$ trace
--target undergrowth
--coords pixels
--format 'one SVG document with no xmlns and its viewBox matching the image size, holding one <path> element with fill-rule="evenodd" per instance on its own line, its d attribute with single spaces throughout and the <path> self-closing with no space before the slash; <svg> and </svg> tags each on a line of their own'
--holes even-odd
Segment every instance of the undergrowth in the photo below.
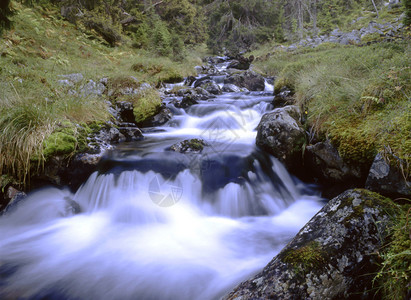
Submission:
<svg viewBox="0 0 411 300">
<path fill-rule="evenodd" d="M 76 26 L 60 18 L 57 9 L 51 5 L 43 6 L 27 7 L 18 2 L 14 2 L 13 29 L 5 31 L 0 39 L 0 132 L 0 173 L 12 175 L 23 183 L 29 179 L 30 173 L 41 169 L 45 161 L 54 155 L 70 156 L 77 152 L 85 149 L 86 143 L 85 138 L 89 132 L 89 126 L 96 122 L 104 122 L 110 119 L 105 101 L 106 96 L 80 95 L 70 92 L 74 90 L 78 90 L 90 80 L 97 82 L 103 78 L 134 77 L 139 84 L 146 82 L 153 86 L 158 86 L 165 82 L 173 82 L 192 74 L 195 65 L 200 64 L 205 51 L 204 46 L 193 49 L 181 62 L 176 62 L 167 57 L 160 57 L 147 51 L 133 48 L 132 43 L 126 36 L 122 37 L 122 44 L 117 47 L 110 47 L 94 30 Z M 135 116 L 149 114 L 159 106 L 160 99 L 157 94 L 147 92 L 136 100 Z M 84 79 L 73 86 L 59 84 L 60 76 L 80 72 Z M 150 104 L 145 100 L 150 98 Z"/>
</svg>

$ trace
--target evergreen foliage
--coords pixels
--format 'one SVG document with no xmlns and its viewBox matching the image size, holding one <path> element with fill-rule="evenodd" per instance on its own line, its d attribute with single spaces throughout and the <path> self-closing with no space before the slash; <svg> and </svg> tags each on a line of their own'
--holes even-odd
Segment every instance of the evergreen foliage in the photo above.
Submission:
<svg viewBox="0 0 411 300">
<path fill-rule="evenodd" d="M 1 30 L 10 28 L 11 24 L 11 22 L 9 18 L 13 13 L 13 12 L 10 6 L 10 0 L 2 0 L 0 3 L 0 35 L 1 33 L 3 31 Z"/>
</svg>

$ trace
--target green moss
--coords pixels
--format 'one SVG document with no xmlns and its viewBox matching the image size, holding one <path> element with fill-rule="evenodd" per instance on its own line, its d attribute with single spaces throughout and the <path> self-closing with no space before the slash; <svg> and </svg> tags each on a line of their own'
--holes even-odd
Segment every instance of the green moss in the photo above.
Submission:
<svg viewBox="0 0 411 300">
<path fill-rule="evenodd" d="M 73 155 L 78 152 L 84 152 L 89 149 L 88 145 L 87 137 L 93 130 L 83 123 L 83 126 L 77 125 L 70 122 L 65 121 L 61 126 L 54 131 L 43 143 L 43 155 L 46 160 L 54 156 L 58 156 L 60 155 L 68 157 Z"/>
<path fill-rule="evenodd" d="M 362 206 L 366 206 L 372 208 L 381 207 L 388 215 L 393 216 L 397 215 L 400 211 L 400 207 L 396 204 L 389 198 L 383 196 L 375 192 L 370 191 L 365 189 L 354 189 L 354 191 L 359 193 L 361 194 L 360 199 L 365 203 L 360 205 Z"/>
<path fill-rule="evenodd" d="M 333 127 L 329 134 L 333 143 L 336 144 L 340 155 L 345 161 L 354 163 L 358 163 L 369 166 L 371 165 L 377 152 L 374 139 L 367 136 L 361 129 L 350 127 L 353 124 L 347 125 L 343 125 L 346 123 L 342 121 L 342 124 L 337 124 L 340 126 Z"/>
<path fill-rule="evenodd" d="M 62 132 L 55 132 L 48 137 L 44 142 L 44 151 L 43 153 L 46 158 L 47 159 L 53 156 L 62 155 L 68 155 L 73 154 L 77 146 L 77 142 L 76 138 L 72 135 Z"/>
<path fill-rule="evenodd" d="M 282 254 L 282 260 L 287 263 L 294 267 L 294 269 L 297 273 L 301 272 L 305 273 L 313 269 L 317 269 L 321 267 L 325 262 L 324 255 L 323 251 L 319 242 L 312 241 L 296 249 L 290 249 L 286 251 L 286 252 Z"/>
<path fill-rule="evenodd" d="M 205 145 L 206 145 L 204 141 L 200 139 L 192 139 L 190 140 L 186 140 L 182 142 L 182 148 L 185 149 L 191 148 L 192 149 L 196 151 L 202 151 Z"/>
<path fill-rule="evenodd" d="M 134 113 L 136 123 L 138 124 L 142 123 L 156 114 L 157 114 L 161 106 L 161 99 L 158 92 L 154 89 L 146 89 L 142 91 L 137 95 L 133 96 L 132 100 L 134 107 L 133 111 Z"/>
</svg>

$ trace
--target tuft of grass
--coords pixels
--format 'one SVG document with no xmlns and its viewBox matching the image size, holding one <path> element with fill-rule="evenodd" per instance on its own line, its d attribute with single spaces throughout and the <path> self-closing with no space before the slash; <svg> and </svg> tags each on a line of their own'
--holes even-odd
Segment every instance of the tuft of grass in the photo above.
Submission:
<svg viewBox="0 0 411 300">
<path fill-rule="evenodd" d="M 0 98 L 0 129 L 2 133 L 0 136 L 0 173 L 5 174 L 11 174 L 16 177 L 22 182 L 25 182 L 31 168 L 31 157 L 42 157 L 42 145 L 47 136 L 51 134 L 56 127 L 55 117 L 46 109 L 46 105 L 41 101 L 31 99 L 27 101 L 17 96 L 10 98 L 4 98 L 4 96 Z"/>
<path fill-rule="evenodd" d="M 380 252 L 382 262 L 380 270 L 373 280 L 377 283 L 379 288 L 382 292 L 384 299 L 405 299 L 408 292 L 411 288 L 410 284 L 411 278 L 411 240 L 410 236 L 411 230 L 410 222 L 411 212 L 411 205 L 403 205 L 402 213 L 396 216 L 393 227 L 390 230 L 390 238 L 391 242 Z"/>
</svg>

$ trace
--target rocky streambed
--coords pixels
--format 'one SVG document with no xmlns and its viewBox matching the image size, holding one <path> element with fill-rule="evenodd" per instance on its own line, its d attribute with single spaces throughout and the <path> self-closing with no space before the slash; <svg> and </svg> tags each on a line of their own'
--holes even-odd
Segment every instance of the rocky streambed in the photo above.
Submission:
<svg viewBox="0 0 411 300">
<path fill-rule="evenodd" d="M 303 114 L 284 90 L 281 95 L 273 95 L 273 79 L 265 78 L 252 70 L 253 57 L 207 57 L 207 64 L 197 68 L 198 76 L 185 79 L 182 83 L 166 85 L 160 89 L 163 103 L 154 116 L 140 123 L 135 122 L 132 102 L 119 101 L 109 106 L 115 122 L 102 126 L 90 139 L 94 146 L 93 152 L 77 154 L 69 163 L 63 158 L 55 157 L 48 162 L 41 179 L 45 182 L 72 187 L 75 193 L 48 188 L 26 198 L 16 191 L 8 196 L 13 199 L 0 221 L 5 229 L 0 231 L 0 248 L 5 255 L 0 260 L 0 285 L 4 287 L 0 295 L 6 298 L 15 295 L 33 299 L 40 297 L 102 299 L 117 296 L 126 299 L 138 296 L 145 299 L 215 299 L 223 296 L 227 299 L 338 299 L 354 297 L 369 299 L 373 273 L 376 269 L 376 252 L 384 242 L 386 229 L 397 208 L 389 199 L 363 189 L 348 190 L 328 202 L 302 229 L 298 231 L 325 203 L 320 196 L 321 187 L 312 183 L 333 187 L 328 193 L 333 196 L 350 187 L 367 188 L 386 194 L 410 196 L 409 182 L 398 180 L 400 171 L 384 160 L 380 153 L 369 170 L 363 170 L 344 161 L 329 140 L 308 146 Z M 73 93 L 114 93 L 103 78 L 99 83 L 89 82 Z M 120 88 L 119 94 L 137 94 L 149 86 Z M 63 84 L 71 85 L 78 75 L 72 74 L 61 79 Z M 51 259 L 47 258 L 42 248 L 55 247 Z M 45 270 L 37 276 L 29 276 L 33 270 Z M 307 185 L 287 171 L 311 182 Z M 33 226 L 25 237 L 22 229 Z M 84 265 L 89 269 L 82 276 L 75 276 L 84 271 Z M 161 269 L 161 290 L 157 285 Z M 83 238 L 75 232 L 88 232 Z M 279 104 L 278 97 L 289 97 Z M 132 273 L 131 281 L 123 276 Z M 165 248 L 170 257 L 163 258 Z M 87 288 L 80 283 L 89 280 Z M 246 280 L 230 292 L 241 280 Z M 35 246 L 34 254 L 27 251 Z M 104 261 L 107 269 L 100 267 Z"/>
</svg>

